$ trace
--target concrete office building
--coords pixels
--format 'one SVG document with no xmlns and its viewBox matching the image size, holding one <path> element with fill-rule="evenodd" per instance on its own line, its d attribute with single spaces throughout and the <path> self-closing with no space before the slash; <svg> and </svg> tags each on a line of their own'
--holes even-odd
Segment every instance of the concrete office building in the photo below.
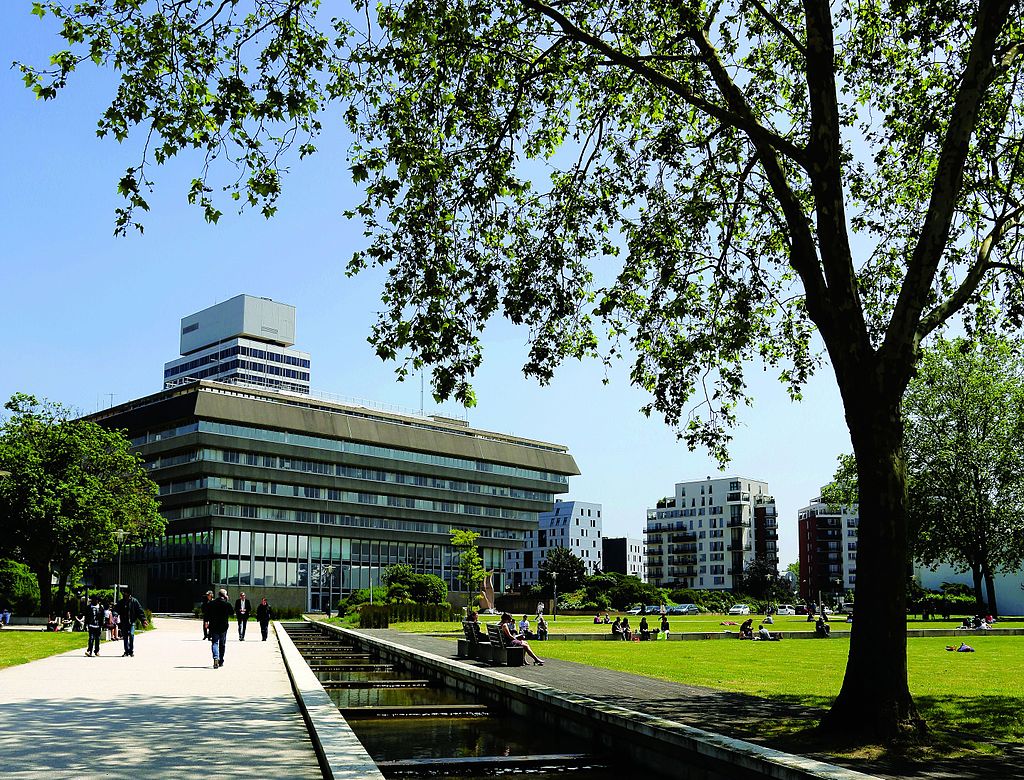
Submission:
<svg viewBox="0 0 1024 780">
<path fill-rule="evenodd" d="M 204 379 L 302 393 L 310 392 L 310 355 L 290 348 L 295 342 L 295 310 L 293 306 L 254 296 L 239 295 L 226 301 L 183 318 L 180 330 L 180 357 L 164 365 L 164 388 L 170 388 L 193 380 Z"/>
<path fill-rule="evenodd" d="M 545 560 L 549 550 L 556 547 L 564 547 L 583 560 L 588 575 L 602 569 L 602 505 L 577 501 L 563 501 L 556 499 L 554 509 L 539 514 L 537 523 L 524 534 L 523 544 L 505 553 L 505 568 L 509 583 L 514 587 L 536 584 L 539 579 L 540 566 Z"/>
<path fill-rule="evenodd" d="M 633 539 L 625 537 L 603 537 L 603 571 L 607 573 L 615 572 L 637 577 L 643 581 L 647 582 L 647 560 L 646 545 L 643 539 Z"/>
<path fill-rule="evenodd" d="M 799 595 L 806 602 L 817 602 L 827 594 L 836 599 L 855 587 L 857 568 L 857 549 L 859 518 L 858 506 L 830 507 L 819 496 L 811 500 L 808 506 L 798 510 L 798 535 L 800 572 Z"/>
<path fill-rule="evenodd" d="M 776 567 L 778 563 L 776 506 L 767 483 L 738 475 L 676 483 L 674 496 L 659 499 L 655 508 L 648 510 L 646 532 L 648 581 L 658 587 L 734 590 L 740 588 L 744 568 L 758 556 Z"/>
<path fill-rule="evenodd" d="M 556 496 L 567 491 L 567 477 L 580 473 L 565 447 L 476 429 L 446 418 L 395 414 L 293 394 L 206 381 L 194 381 L 91 415 L 91 419 L 110 427 L 125 429 L 160 489 L 161 512 L 168 521 L 165 538 L 124 551 L 125 579 L 140 591 L 148 608 L 164 611 L 189 610 L 207 588 L 245 589 L 256 598 L 266 595 L 274 605 L 320 610 L 353 590 L 379 582 L 381 568 L 400 561 L 443 578 L 451 590 L 463 590 L 448 533 L 454 527 L 477 531 L 484 566 L 493 571 L 496 591 L 505 587 L 505 552 L 520 548 L 524 534 L 536 527 L 537 514 L 550 508 Z"/>
</svg>

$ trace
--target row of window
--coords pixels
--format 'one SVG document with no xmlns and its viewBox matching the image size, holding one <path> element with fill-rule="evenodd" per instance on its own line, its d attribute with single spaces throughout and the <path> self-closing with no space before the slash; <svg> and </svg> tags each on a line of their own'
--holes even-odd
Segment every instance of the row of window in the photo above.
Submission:
<svg viewBox="0 0 1024 780">
<path fill-rule="evenodd" d="M 292 498 L 314 499 L 435 512 L 442 512 L 527 521 L 534 521 L 537 515 L 531 512 L 488 506 L 350 491 L 333 488 L 325 488 L 212 476 L 201 478 L 164 483 L 159 486 L 160 496 L 202 489 L 224 490 L 276 495 Z"/>
<path fill-rule="evenodd" d="M 553 494 L 516 488 L 381 470 L 372 468 L 349 466 L 342 464 L 212 448 L 205 448 L 157 458 L 145 464 L 151 469 L 167 467 L 198 460 L 232 463 L 264 468 L 269 468 L 361 480 L 408 485 L 425 488 L 438 489 L 492 496 L 551 502 Z"/>
<path fill-rule="evenodd" d="M 180 374 L 189 372 L 194 369 L 215 364 L 215 366 L 227 366 L 229 360 L 237 366 L 238 361 L 231 359 L 240 357 L 252 357 L 262 361 L 267 361 L 309 369 L 310 365 L 309 359 L 295 357 L 291 355 L 242 346 L 233 346 L 214 353 L 209 353 L 197 358 L 165 369 L 164 374 L 166 379 Z M 305 379 L 310 378 L 306 372 Z"/>
<path fill-rule="evenodd" d="M 150 432 L 132 439 L 133 446 L 163 440 L 195 431 L 237 437 L 249 440 L 267 441 L 407 462 L 411 462 L 543 481 L 564 485 L 568 482 L 567 476 L 549 472 L 483 461 L 412 451 L 297 433 L 208 421 L 204 421 L 160 432 Z"/>
<path fill-rule="evenodd" d="M 162 510 L 162 515 L 168 520 L 199 518 L 219 516 L 318 524 L 448 535 L 454 526 L 449 523 L 434 523 L 328 512 L 324 511 L 312 511 L 253 506 L 243 506 L 225 503 L 217 503 Z M 473 530 L 482 537 L 521 540 L 521 534 L 515 530 L 473 526 Z"/>
</svg>

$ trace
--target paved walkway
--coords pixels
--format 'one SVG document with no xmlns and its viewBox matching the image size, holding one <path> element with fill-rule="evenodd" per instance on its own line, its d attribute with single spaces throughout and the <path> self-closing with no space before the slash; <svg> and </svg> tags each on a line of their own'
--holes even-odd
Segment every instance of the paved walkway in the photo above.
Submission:
<svg viewBox="0 0 1024 780">
<path fill-rule="evenodd" d="M 122 658 L 121 642 L 104 642 L 99 658 L 87 658 L 81 649 L 0 671 L 0 775 L 8 779 L 120 776 L 145 778 L 258 777 L 320 778 L 322 774 L 292 692 L 276 641 L 261 642 L 258 624 L 250 622 L 246 643 L 239 643 L 231 625 L 223 669 L 213 669 L 209 642 L 201 640 L 201 625 L 197 620 L 156 619 L 157 630 L 136 635 L 135 658 Z"/>
<path fill-rule="evenodd" d="M 501 667 L 501 673 L 593 698 L 603 702 L 791 752 L 802 752 L 799 744 L 782 744 L 761 739 L 765 724 L 781 718 L 798 717 L 817 719 L 821 711 L 751 696 L 671 682 L 559 660 L 555 660 L 543 666 Z M 815 758 L 884 777 L 936 780 L 970 779 L 999 780 L 1024 780 L 1024 746 L 1012 745 L 1004 758 L 973 758 L 968 761 L 947 760 L 927 762 L 850 760 L 838 761 L 826 755 L 809 754 Z M 387 630 L 366 631 L 405 646 L 448 658 L 456 657 L 456 643 L 452 640 Z M 544 643 L 533 645 L 543 659 Z M 464 660 L 474 666 L 480 662 Z"/>
</svg>

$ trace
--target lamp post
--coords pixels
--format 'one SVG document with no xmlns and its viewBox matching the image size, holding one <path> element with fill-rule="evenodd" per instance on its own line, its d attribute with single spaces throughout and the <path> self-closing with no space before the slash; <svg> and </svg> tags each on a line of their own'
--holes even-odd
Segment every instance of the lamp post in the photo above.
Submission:
<svg viewBox="0 0 1024 780">
<path fill-rule="evenodd" d="M 552 617 L 553 621 L 557 622 L 557 572 L 551 572 L 554 590 L 553 616 Z"/>
<path fill-rule="evenodd" d="M 120 601 L 120 592 L 122 573 L 121 565 L 122 549 L 125 537 L 129 534 L 123 529 L 119 529 L 113 533 L 118 539 L 118 560 L 117 583 L 115 586 L 115 601 Z"/>
</svg>

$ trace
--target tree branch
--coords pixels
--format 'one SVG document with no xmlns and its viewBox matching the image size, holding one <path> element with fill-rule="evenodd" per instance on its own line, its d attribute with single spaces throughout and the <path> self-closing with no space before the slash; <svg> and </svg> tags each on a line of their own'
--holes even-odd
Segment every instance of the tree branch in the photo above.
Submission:
<svg viewBox="0 0 1024 780">
<path fill-rule="evenodd" d="M 1018 208 L 998 220 L 979 248 L 977 260 L 969 270 L 964 280 L 949 298 L 932 309 L 921 321 L 916 333 L 916 338 L 920 341 L 959 310 L 976 290 L 987 272 L 993 270 L 1003 270 L 1011 272 L 1024 279 L 1024 269 L 1011 263 L 992 261 L 991 256 L 1001 239 L 1011 230 L 1021 224 L 1024 209 Z"/>
<path fill-rule="evenodd" d="M 996 41 L 1010 14 L 1011 0 L 982 0 L 977 13 L 976 31 L 966 66 L 961 78 L 942 145 L 927 212 L 919 238 L 909 261 L 906 275 L 889 324 L 880 352 L 900 357 L 902 381 L 909 379 L 918 344 L 917 339 L 923 324 L 920 319 L 934 277 L 949 240 L 949 230 L 962 188 L 966 160 L 982 100 L 996 71 L 993 62 Z M 962 306 L 968 296 L 953 295 L 947 303 L 956 302 Z M 946 312 L 946 318 L 957 310 L 952 308 Z"/>
<path fill-rule="evenodd" d="M 802 167 L 806 167 L 805 151 L 784 137 L 765 127 L 754 118 L 752 113 L 740 114 L 721 107 L 695 94 L 680 82 L 668 75 L 649 66 L 641 59 L 627 55 L 609 44 L 599 37 L 580 28 L 553 7 L 537 0 L 522 0 L 525 6 L 554 21 L 569 38 L 603 53 L 610 61 L 627 68 L 640 75 L 651 83 L 664 88 L 676 95 L 692 106 L 766 144 L 776 151 L 788 157 Z"/>
<path fill-rule="evenodd" d="M 751 3 L 772 27 L 790 41 L 797 51 L 805 57 L 807 56 L 807 49 L 796 36 L 794 32 L 787 27 L 758 0 L 750 0 Z"/>
</svg>

